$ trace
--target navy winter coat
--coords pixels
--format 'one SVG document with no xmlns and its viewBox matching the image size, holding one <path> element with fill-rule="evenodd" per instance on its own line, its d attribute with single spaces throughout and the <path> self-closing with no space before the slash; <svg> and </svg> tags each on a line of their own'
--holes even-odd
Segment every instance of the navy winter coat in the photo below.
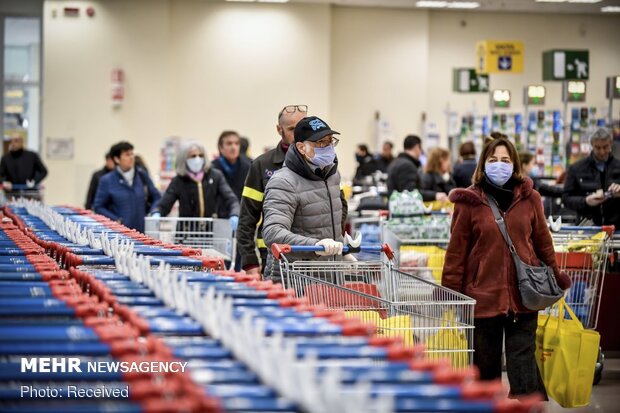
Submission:
<svg viewBox="0 0 620 413">
<path fill-rule="evenodd" d="M 116 169 L 108 173 L 101 178 L 97 190 L 93 204 L 94 211 L 111 219 L 119 221 L 124 225 L 144 233 L 145 225 L 145 216 L 149 213 L 157 211 L 157 207 L 161 196 L 146 172 L 142 169 L 137 168 L 132 187 L 128 183 Z"/>
</svg>

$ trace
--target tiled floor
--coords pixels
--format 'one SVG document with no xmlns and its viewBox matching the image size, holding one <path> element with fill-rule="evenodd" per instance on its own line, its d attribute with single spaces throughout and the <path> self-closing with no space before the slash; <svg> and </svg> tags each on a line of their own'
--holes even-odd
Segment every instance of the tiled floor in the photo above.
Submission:
<svg viewBox="0 0 620 413">
<path fill-rule="evenodd" d="M 549 413 L 595 413 L 620 413 L 620 358 L 608 359 L 605 360 L 603 375 L 601 382 L 593 388 L 590 405 L 588 407 L 569 409 L 563 408 L 553 401 L 549 401 L 546 411 Z"/>
</svg>

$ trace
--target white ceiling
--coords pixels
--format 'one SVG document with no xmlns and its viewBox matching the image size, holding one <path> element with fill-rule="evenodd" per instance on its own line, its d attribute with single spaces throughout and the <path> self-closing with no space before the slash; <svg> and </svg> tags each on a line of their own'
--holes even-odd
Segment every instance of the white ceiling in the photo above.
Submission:
<svg viewBox="0 0 620 413">
<path fill-rule="evenodd" d="M 539 13 L 561 13 L 588 14 L 593 13 L 605 15 L 619 15 L 614 13 L 601 13 L 601 7 L 608 6 L 620 6 L 620 0 L 603 0 L 597 3 L 592 4 L 570 3 L 539 3 L 534 0 L 475 0 L 481 4 L 479 8 L 471 10 L 463 10 L 470 12 L 516 12 Z M 344 6 L 360 6 L 383 7 L 410 8 L 416 8 L 416 4 L 417 0 L 290 0 L 291 2 L 312 3 L 326 3 Z M 456 11 L 453 9 L 431 9 L 441 11 Z"/>
</svg>

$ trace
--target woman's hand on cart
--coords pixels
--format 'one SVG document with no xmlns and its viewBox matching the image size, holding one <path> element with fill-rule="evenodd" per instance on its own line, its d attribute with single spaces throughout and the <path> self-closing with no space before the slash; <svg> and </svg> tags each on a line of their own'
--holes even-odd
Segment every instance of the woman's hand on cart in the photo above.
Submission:
<svg viewBox="0 0 620 413">
<path fill-rule="evenodd" d="M 232 231 L 235 232 L 237 229 L 239 221 L 239 217 L 237 216 L 232 216 L 229 218 L 230 222 Z"/>
</svg>

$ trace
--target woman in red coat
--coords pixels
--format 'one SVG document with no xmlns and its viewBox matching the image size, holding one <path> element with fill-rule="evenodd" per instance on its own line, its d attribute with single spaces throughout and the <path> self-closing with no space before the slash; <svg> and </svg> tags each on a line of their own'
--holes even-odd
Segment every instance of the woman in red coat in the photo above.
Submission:
<svg viewBox="0 0 620 413">
<path fill-rule="evenodd" d="M 570 287 L 570 279 L 558 271 L 551 237 L 547 227 L 540 195 L 534 190 L 532 180 L 523 176 L 517 152 L 512 143 L 504 136 L 492 141 L 484 148 L 472 179 L 473 185 L 466 189 L 455 189 L 450 194 L 450 200 L 455 204 L 450 241 L 446 255 L 441 284 L 475 299 L 474 363 L 480 370 L 482 380 L 492 380 L 501 378 L 502 368 L 501 360 L 504 337 L 506 350 L 506 365 L 512 396 L 518 396 L 538 392 L 545 395 L 545 389 L 540 377 L 535 359 L 535 336 L 537 325 L 537 313 L 526 309 L 522 304 L 518 288 L 515 266 L 508 247 L 503 238 L 487 201 L 486 193 L 495 199 L 504 217 L 509 234 L 521 259 L 530 265 L 540 265 L 541 261 L 552 267 L 560 285 L 564 288 Z"/>
</svg>

